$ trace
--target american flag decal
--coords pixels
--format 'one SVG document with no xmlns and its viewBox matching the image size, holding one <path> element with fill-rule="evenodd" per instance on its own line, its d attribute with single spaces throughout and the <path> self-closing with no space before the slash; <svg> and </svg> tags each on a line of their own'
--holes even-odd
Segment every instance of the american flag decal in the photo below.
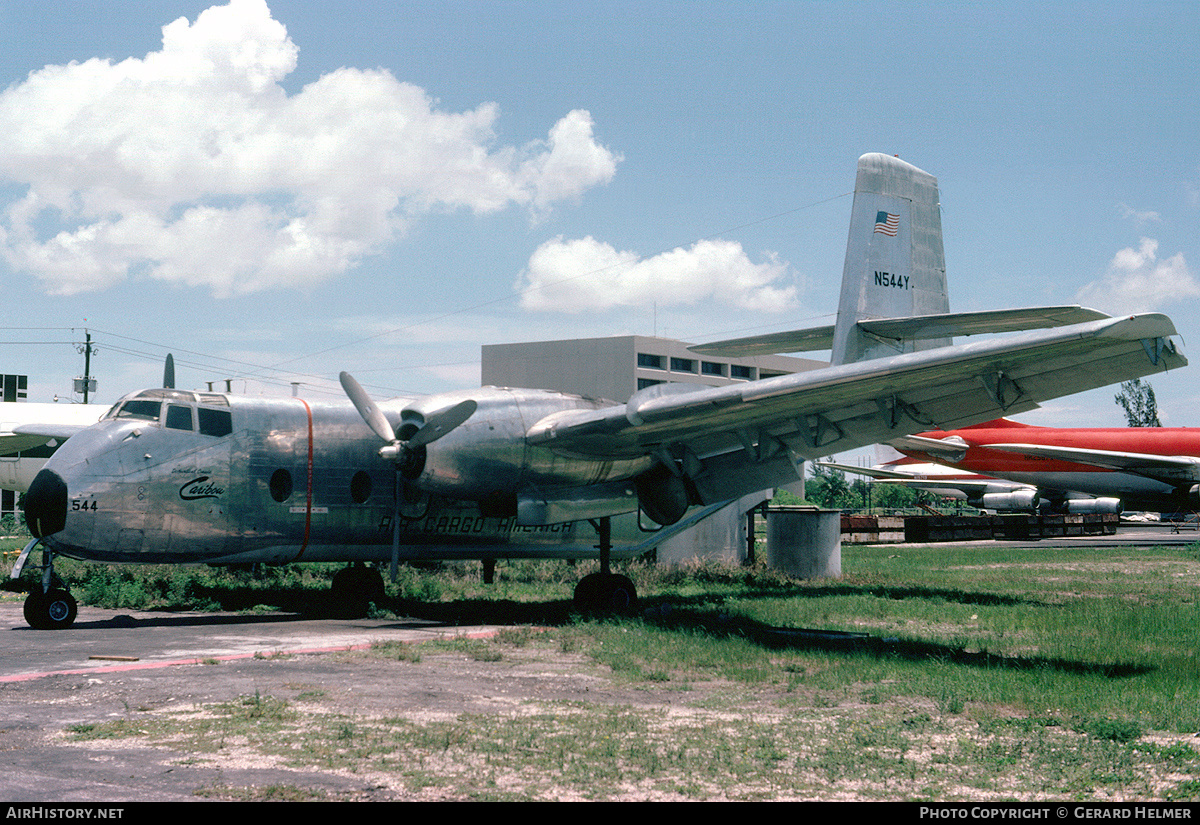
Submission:
<svg viewBox="0 0 1200 825">
<path fill-rule="evenodd" d="M 874 233 L 881 233 L 893 237 L 897 235 L 899 224 L 899 215 L 881 211 L 877 213 L 877 217 L 874 229 Z"/>
</svg>

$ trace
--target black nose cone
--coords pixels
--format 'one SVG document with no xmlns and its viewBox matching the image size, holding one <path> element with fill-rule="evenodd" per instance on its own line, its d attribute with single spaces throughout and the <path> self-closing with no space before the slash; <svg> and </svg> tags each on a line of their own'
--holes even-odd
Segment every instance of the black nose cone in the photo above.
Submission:
<svg viewBox="0 0 1200 825">
<path fill-rule="evenodd" d="M 26 523 L 32 535 L 36 538 L 42 538 L 62 530 L 65 526 L 68 502 L 68 494 L 67 485 L 59 475 L 51 470 L 43 469 L 36 475 L 24 497 L 24 507 Z"/>
</svg>

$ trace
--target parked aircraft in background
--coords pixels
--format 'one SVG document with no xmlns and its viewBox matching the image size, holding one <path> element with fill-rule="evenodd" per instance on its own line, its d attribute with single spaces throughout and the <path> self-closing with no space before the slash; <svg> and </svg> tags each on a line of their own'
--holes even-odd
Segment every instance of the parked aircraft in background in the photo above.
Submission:
<svg viewBox="0 0 1200 825">
<path fill-rule="evenodd" d="M 58 446 L 78 430 L 96 423 L 108 410 L 108 406 L 91 404 L 6 402 L 0 404 L 0 489 L 24 493 Z M 163 387 L 174 388 L 174 356 L 168 354 L 164 362 Z M 21 430 L 32 425 L 36 431 L 32 433 Z"/>
<path fill-rule="evenodd" d="M 925 491 L 937 496 L 964 501 L 974 507 L 994 512 L 1119 514 L 1123 508 L 1119 498 L 1087 495 L 1071 491 L 1047 491 L 1046 495 L 1035 485 L 990 476 L 908 456 L 892 450 L 896 457 L 868 468 L 827 462 L 816 462 L 820 466 L 869 477 L 882 484 L 894 484 Z"/>
<path fill-rule="evenodd" d="M 810 459 L 938 427 L 957 427 L 1037 407 L 1037 402 L 1185 365 L 1170 319 L 1158 313 L 1111 319 L 1076 307 L 949 315 L 936 178 L 884 154 L 860 158 L 837 323 L 831 332 L 832 363 L 828 368 L 718 387 L 660 384 L 639 391 L 623 404 L 549 391 L 486 387 L 376 404 L 348 374 L 341 375 L 348 403 L 157 389 L 126 395 L 99 422 L 69 438 L 38 474 L 25 497 L 26 521 L 34 537 L 13 568 L 17 579 L 37 545 L 42 549 L 42 575 L 25 602 L 26 618 L 36 628 L 66 627 L 75 618 L 75 602 L 52 569 L 56 554 L 103 561 L 219 564 L 387 561 L 512 558 L 517 557 L 600 558 L 602 571 L 580 580 L 575 599 L 583 606 L 628 604 L 636 598 L 631 581 L 609 571 L 609 560 L 636 556 L 728 500 L 798 480 L 797 458 Z M 382 587 L 380 571 L 353 565 L 340 572 L 334 590 L 349 594 Z M 956 346 L 948 335 L 1061 326 Z"/>
<path fill-rule="evenodd" d="M 890 440 L 891 445 L 918 461 L 933 461 L 963 470 L 1002 478 L 1036 488 L 1040 498 L 1057 504 L 1073 496 L 1109 497 L 1119 499 L 1125 509 L 1167 512 L 1194 511 L 1200 504 L 1200 428 L 1058 428 L 1027 425 L 1004 418 L 949 431 L 930 431 Z"/>
<path fill-rule="evenodd" d="M 25 492 L 56 447 L 72 433 L 83 427 L 96 423 L 108 409 L 105 405 L 27 403 L 23 402 L 0 402 L 0 489 Z M 35 422 L 39 429 L 39 435 L 21 434 L 15 430 Z M 61 428 L 56 436 L 53 430 L 57 427 Z"/>
</svg>

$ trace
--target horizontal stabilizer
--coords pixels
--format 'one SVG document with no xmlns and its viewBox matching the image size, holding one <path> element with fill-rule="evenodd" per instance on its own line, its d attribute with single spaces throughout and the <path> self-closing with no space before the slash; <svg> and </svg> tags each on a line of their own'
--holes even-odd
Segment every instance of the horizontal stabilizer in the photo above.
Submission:
<svg viewBox="0 0 1200 825">
<path fill-rule="evenodd" d="M 834 325 L 733 339 L 691 346 L 689 350 L 702 355 L 714 355 L 730 357 L 746 357 L 773 354 L 829 350 L 832 346 Z"/>
<path fill-rule="evenodd" d="M 1062 326 L 1107 318 L 1104 313 L 1075 305 L 955 313 L 947 313 L 896 318 L 863 319 L 855 325 L 863 331 L 878 338 L 900 341 L 923 340 L 982 334 L 991 334 Z M 698 354 L 743 357 L 771 354 L 827 350 L 832 346 L 834 326 L 824 326 L 720 341 L 689 347 Z"/>
<path fill-rule="evenodd" d="M 1001 333 L 1033 329 L 1052 328 L 1108 318 L 1106 314 L 1076 305 L 1068 306 L 1038 307 L 916 316 L 907 318 L 875 319 L 858 321 L 858 326 L 870 334 L 883 338 L 910 340 Z"/>
</svg>

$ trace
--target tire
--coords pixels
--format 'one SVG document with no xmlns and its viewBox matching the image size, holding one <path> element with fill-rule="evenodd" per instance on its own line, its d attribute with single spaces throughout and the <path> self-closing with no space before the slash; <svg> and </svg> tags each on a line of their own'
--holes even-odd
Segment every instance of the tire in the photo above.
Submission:
<svg viewBox="0 0 1200 825">
<path fill-rule="evenodd" d="M 355 565 L 339 570 L 334 576 L 330 592 L 335 613 L 345 618 L 362 618 L 368 614 L 370 602 L 380 603 L 386 594 L 382 575 L 377 568 L 370 568 Z"/>
<path fill-rule="evenodd" d="M 627 614 L 636 609 L 637 603 L 636 589 L 629 578 L 624 575 L 592 573 L 580 580 L 574 592 L 574 603 L 576 608 L 583 612 L 594 613 Z"/>
<path fill-rule="evenodd" d="M 30 593 L 24 604 L 24 617 L 31 627 L 41 630 L 53 630 L 70 628 L 77 616 L 77 602 L 68 591 L 56 588 L 44 594 L 37 592 Z"/>
</svg>

